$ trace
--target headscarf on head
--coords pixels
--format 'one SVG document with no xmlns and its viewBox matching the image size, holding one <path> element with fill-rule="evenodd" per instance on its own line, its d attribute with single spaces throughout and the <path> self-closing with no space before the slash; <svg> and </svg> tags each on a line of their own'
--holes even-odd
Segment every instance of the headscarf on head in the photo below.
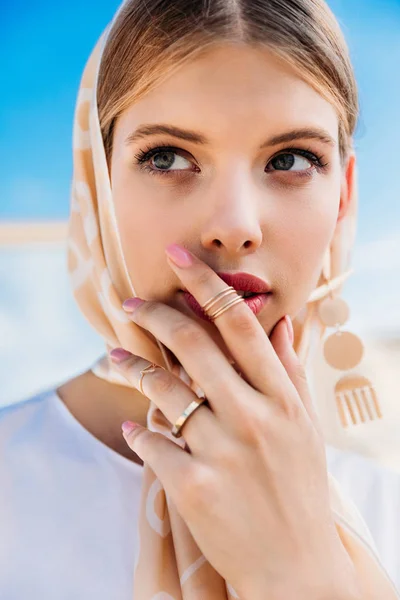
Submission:
<svg viewBox="0 0 400 600">
<path fill-rule="evenodd" d="M 175 373 L 199 396 L 204 395 L 201 389 L 189 376 L 182 365 L 172 366 L 164 346 L 154 336 L 131 321 L 121 307 L 123 300 L 136 295 L 134 286 L 135 274 L 127 272 L 114 209 L 108 169 L 98 115 L 96 90 L 100 63 L 105 44 L 123 3 L 109 25 L 100 37 L 87 62 L 81 79 L 74 117 L 73 146 L 74 169 L 72 182 L 68 248 L 68 268 L 75 298 L 84 316 L 105 341 L 107 353 L 93 365 L 92 370 L 98 377 L 116 384 L 129 385 L 109 359 L 108 352 L 115 347 L 122 347 Z M 166 495 L 162 485 L 148 465 L 144 463 L 139 525 L 137 533 L 138 555 L 132 568 L 134 600 L 198 600 L 197 590 L 201 589 L 203 600 L 231 600 L 240 598 L 229 583 L 225 581 L 205 558 L 170 498 Z M 340 536 L 372 598 L 400 598 L 379 560 L 372 536 L 354 504 L 343 496 L 336 480 L 328 472 L 331 507 Z M 349 258 L 354 239 L 357 206 L 355 201 L 350 211 L 337 229 L 326 261 L 334 287 L 339 288 L 348 274 Z M 294 322 L 296 334 L 295 350 L 305 366 L 310 352 L 323 333 L 323 327 L 316 317 L 313 302 L 309 302 Z M 148 430 L 160 433 L 184 449 L 184 438 L 172 437 L 169 421 L 151 400 L 147 418 Z M 315 293 L 325 294 L 322 286 Z M 327 274 L 322 274 L 322 282 Z"/>
</svg>

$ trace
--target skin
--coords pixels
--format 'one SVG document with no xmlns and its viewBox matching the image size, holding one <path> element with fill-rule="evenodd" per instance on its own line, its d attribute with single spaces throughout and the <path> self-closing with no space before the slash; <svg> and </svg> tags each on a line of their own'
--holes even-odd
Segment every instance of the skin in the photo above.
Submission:
<svg viewBox="0 0 400 600">
<path fill-rule="evenodd" d="M 223 45 L 202 58 L 187 64 L 122 114 L 116 123 L 110 169 L 118 224 L 128 268 L 138 296 L 163 302 L 194 318 L 226 352 L 225 343 L 214 326 L 196 317 L 183 301 L 180 281 L 168 265 L 164 250 L 169 243 L 181 243 L 217 271 L 245 271 L 269 282 L 273 291 L 272 303 L 257 317 L 268 337 L 284 313 L 294 317 L 304 305 L 319 278 L 324 253 L 330 242 L 337 223 L 345 214 L 351 200 L 354 156 L 341 165 L 338 143 L 338 119 L 335 109 L 287 66 L 266 51 L 242 46 Z M 138 392 L 102 381 L 88 371 L 58 387 L 58 394 L 78 420 L 99 439 L 119 453 L 142 465 L 141 459 L 130 450 L 121 436 L 120 423 L 127 418 L 145 426 L 149 401 Z M 205 147 L 166 135 L 151 136 L 128 146 L 124 141 L 139 125 L 165 123 L 200 132 L 212 142 Z M 161 143 L 181 149 L 178 155 L 169 155 L 171 175 L 148 173 L 135 164 L 135 154 L 150 144 L 155 146 Z M 322 163 L 330 163 L 325 171 L 318 172 L 307 159 L 297 155 L 291 171 L 271 170 L 270 160 L 289 146 L 308 150 L 322 157 Z M 334 147 L 317 140 L 303 139 L 257 150 L 269 138 L 303 127 L 322 128 L 334 139 Z M 299 176 L 293 169 L 311 172 L 311 177 Z M 152 158 L 151 166 L 160 168 L 160 160 Z"/>
<path fill-rule="evenodd" d="M 323 437 L 312 404 L 304 371 L 292 346 L 292 339 L 286 318 L 280 320 L 269 338 L 250 309 L 242 302 L 233 306 L 216 320 L 215 324 L 240 368 L 246 375 L 246 382 L 241 378 L 209 335 L 189 317 L 161 302 L 144 301 L 132 310 L 132 305 L 125 307 L 132 320 L 158 337 L 181 361 L 192 378 L 200 382 L 211 407 L 202 405 L 184 426 L 185 447 L 180 447 L 162 435 L 126 422 L 123 428 L 127 444 L 140 455 L 155 473 L 189 528 L 203 554 L 243 600 L 296 598 L 296 600 L 351 599 L 373 599 L 368 584 L 361 593 L 358 584 L 366 579 L 360 576 L 360 564 L 354 565 L 342 543 L 331 512 Z M 172 424 L 196 396 L 186 384 L 165 369 L 156 369 L 144 382 L 145 391 Z M 224 289 L 226 285 L 209 266 L 191 254 L 192 264 L 187 268 L 172 267 L 200 303 Z M 112 350 L 111 357 L 128 381 L 138 386 L 140 371 L 151 363 L 118 347 Z M 362 570 L 365 574 L 365 563 L 361 561 Z"/>
<path fill-rule="evenodd" d="M 341 163 L 338 142 L 338 118 L 334 108 L 288 67 L 266 51 L 242 46 L 223 46 L 186 65 L 122 114 L 116 125 L 110 171 L 118 224 L 127 265 L 138 296 L 148 301 L 131 317 L 161 340 L 205 391 L 213 410 L 202 406 L 184 427 L 189 453 L 162 437 L 140 428 L 122 438 L 121 421 L 130 420 L 145 426 L 148 403 L 137 390 L 109 384 L 86 372 L 58 389 L 62 399 L 87 429 L 119 453 L 148 461 L 167 491 L 171 494 L 206 557 L 244 599 L 291 597 L 317 599 L 334 590 L 334 599 L 359 598 L 355 572 L 337 532 L 330 510 L 324 447 L 303 372 L 290 343 L 284 316 L 296 316 L 319 281 L 323 258 L 338 222 L 346 213 L 352 198 L 354 156 Z M 270 304 L 256 318 L 243 302 L 226 312 L 215 324 L 198 319 L 186 305 L 180 291 L 185 286 L 201 303 L 225 286 L 214 271 L 246 271 L 270 282 L 273 294 Z M 146 392 L 173 423 L 192 399 L 190 389 L 165 370 L 145 378 Z M 177 149 L 171 175 L 152 175 L 135 164 L 135 155 L 148 144 L 173 146 Z M 127 145 L 125 140 L 139 125 L 160 122 L 200 132 L 211 141 L 206 146 L 162 134 Z M 267 139 L 300 128 L 324 129 L 332 144 L 309 138 L 258 148 Z M 187 276 L 169 262 L 164 249 L 173 242 L 190 249 L 197 266 Z M 291 146 L 319 155 L 327 166 L 317 170 L 311 161 L 295 154 L 291 170 L 278 170 L 273 160 Z M 148 362 L 133 356 L 118 365 L 129 382 L 137 387 L 139 370 Z M 183 322 L 193 325 L 190 336 L 178 333 Z M 240 378 L 227 360 L 233 357 L 246 379 Z M 274 530 L 268 541 L 262 532 Z M 209 502 L 211 489 L 215 493 L 214 502 Z M 229 502 L 229 515 L 223 508 Z"/>
</svg>

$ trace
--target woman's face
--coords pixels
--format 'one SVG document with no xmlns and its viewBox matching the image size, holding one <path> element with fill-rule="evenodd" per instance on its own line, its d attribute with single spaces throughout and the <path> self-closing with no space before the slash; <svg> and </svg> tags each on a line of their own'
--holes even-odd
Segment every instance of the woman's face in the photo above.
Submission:
<svg viewBox="0 0 400 600">
<path fill-rule="evenodd" d="M 303 307 L 319 280 L 324 255 L 332 237 L 338 220 L 345 212 L 349 202 L 352 159 L 344 167 L 340 161 L 338 141 L 338 119 L 334 108 L 288 67 L 267 51 L 243 46 L 224 45 L 187 64 L 122 114 L 115 126 L 111 164 L 111 180 L 118 224 L 127 265 L 137 296 L 163 302 L 189 315 L 207 329 L 219 345 L 224 347 L 215 324 L 198 318 L 185 303 L 181 283 L 168 264 L 164 250 L 168 244 L 177 243 L 186 247 L 216 271 L 247 272 L 268 281 L 273 292 L 271 300 L 257 316 L 268 336 L 284 313 L 294 317 Z M 178 128 L 186 133 L 185 140 L 168 132 L 143 135 L 128 143 L 126 139 L 142 127 L 157 125 Z M 187 132 L 194 132 L 203 139 L 202 143 L 191 138 Z"/>
</svg>

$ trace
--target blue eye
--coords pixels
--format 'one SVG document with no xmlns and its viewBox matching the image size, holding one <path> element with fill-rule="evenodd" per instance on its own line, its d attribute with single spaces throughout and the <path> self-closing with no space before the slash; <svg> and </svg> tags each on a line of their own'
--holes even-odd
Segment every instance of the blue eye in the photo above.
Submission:
<svg viewBox="0 0 400 600">
<path fill-rule="evenodd" d="M 319 170 L 323 170 L 327 165 L 327 163 L 324 164 L 321 157 L 309 151 L 297 148 L 289 148 L 281 152 L 269 161 L 267 168 L 270 164 L 274 167 L 272 170 L 281 171 L 287 171 L 300 173 L 308 170 L 312 165 Z"/>
<path fill-rule="evenodd" d="M 186 163 L 193 166 L 193 163 L 183 156 L 184 151 L 174 147 L 166 146 L 148 148 L 147 150 L 140 150 L 135 156 L 136 162 L 140 167 L 142 169 L 152 174 L 161 175 L 168 175 L 181 176 L 180 170 L 183 174 L 187 174 L 188 170 L 184 168 Z M 154 168 L 146 164 L 148 162 L 153 159 Z"/>
<path fill-rule="evenodd" d="M 198 166 L 184 156 L 187 152 L 175 147 L 166 145 L 162 146 L 152 147 L 142 150 L 135 154 L 136 164 L 143 170 L 151 174 L 155 175 L 180 177 L 187 176 L 189 172 L 199 172 Z M 312 174 L 312 166 L 318 171 L 323 171 L 328 165 L 328 163 L 323 163 L 322 157 L 317 155 L 309 150 L 305 150 L 300 148 L 288 148 L 283 150 L 269 161 L 266 167 L 266 172 L 288 172 L 302 176 Z M 152 160 L 154 167 L 147 164 Z M 185 168 L 185 162 L 192 169 Z"/>
</svg>

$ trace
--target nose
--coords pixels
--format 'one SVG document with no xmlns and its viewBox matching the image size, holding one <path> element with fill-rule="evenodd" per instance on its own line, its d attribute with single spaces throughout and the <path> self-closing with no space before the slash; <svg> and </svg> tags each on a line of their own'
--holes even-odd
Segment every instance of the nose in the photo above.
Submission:
<svg viewBox="0 0 400 600">
<path fill-rule="evenodd" d="M 240 255 L 254 252 L 262 244 L 262 232 L 260 221 L 259 199 L 254 187 L 247 182 L 236 178 L 235 182 L 232 179 L 227 187 L 225 180 L 223 192 L 220 185 L 218 193 L 214 188 L 212 195 L 205 200 L 209 217 L 203 224 L 201 235 L 202 246 L 209 251 L 217 251 L 236 258 Z"/>
</svg>

